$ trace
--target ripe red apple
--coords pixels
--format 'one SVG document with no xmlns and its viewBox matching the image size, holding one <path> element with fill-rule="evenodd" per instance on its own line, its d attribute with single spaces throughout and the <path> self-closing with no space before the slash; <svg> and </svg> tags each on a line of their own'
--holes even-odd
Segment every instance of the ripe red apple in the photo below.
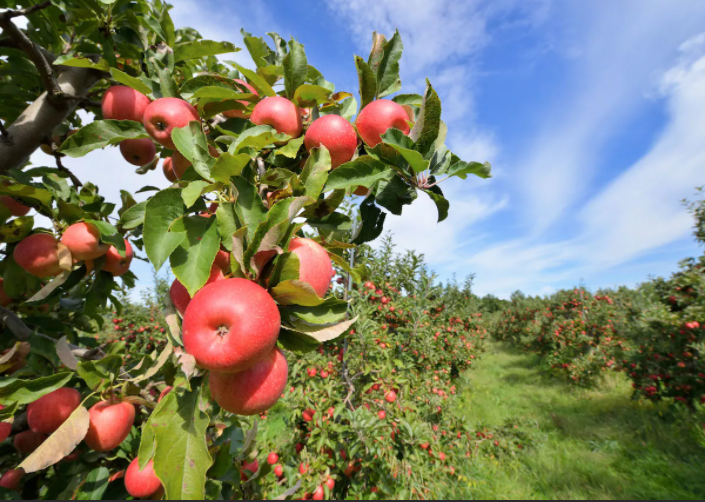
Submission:
<svg viewBox="0 0 705 502">
<path fill-rule="evenodd" d="M 331 492 L 334 489 L 335 485 L 335 481 L 331 478 L 329 477 L 326 481 L 325 483 Z"/>
<path fill-rule="evenodd" d="M 165 176 L 168 181 L 173 183 L 177 181 L 178 177 L 175 172 L 173 168 L 173 162 L 172 158 L 165 158 L 163 164 L 163 172 Z"/>
<path fill-rule="evenodd" d="M 30 430 L 21 432 L 15 435 L 13 440 L 13 444 L 16 450 L 21 454 L 27 455 L 33 452 L 46 440 L 48 436 L 44 434 L 35 432 Z"/>
<path fill-rule="evenodd" d="M 130 243 L 127 239 L 124 239 L 126 250 L 124 259 L 113 245 L 110 247 L 106 254 L 106 260 L 102 270 L 109 272 L 114 276 L 117 277 L 124 275 L 129 269 L 134 256 L 134 252 Z"/>
<path fill-rule="evenodd" d="M 395 391 L 391 390 L 385 395 L 385 400 L 390 403 L 394 403 L 396 401 L 397 397 L 397 395 Z"/>
<path fill-rule="evenodd" d="M 7 439 L 10 435 L 11 434 L 12 424 L 7 422 L 0 422 L 0 443 L 1 443 Z M 5 407 L 2 405 L 0 405 L 0 410 L 1 410 Z"/>
<path fill-rule="evenodd" d="M 265 289 L 251 281 L 239 278 L 218 281 L 203 288 L 190 303 L 184 315 L 183 326 L 183 341 L 186 352 L 194 356 L 199 366 L 213 371 L 226 372 L 238 372 L 252 367 L 269 354 L 276 343 L 279 334 L 281 319 L 277 306 Z"/>
<path fill-rule="evenodd" d="M 28 273 L 38 278 L 51 277 L 56 276 L 62 272 L 59 261 L 59 247 L 60 243 L 51 235 L 43 233 L 37 233 L 24 238 L 15 248 L 13 256 L 17 264 Z"/>
<path fill-rule="evenodd" d="M 75 389 L 63 387 L 54 391 L 29 404 L 27 408 L 27 417 L 29 427 L 35 432 L 41 433 L 49 435 L 56 431 L 69 417 L 79 406 L 81 402 L 81 394 Z"/>
<path fill-rule="evenodd" d="M 273 465 L 277 463 L 279 458 L 279 456 L 274 452 L 272 452 L 268 454 L 267 461 L 269 465 Z"/>
<path fill-rule="evenodd" d="M 61 242 L 69 249 L 74 260 L 80 261 L 96 259 L 106 254 L 110 246 L 102 243 L 101 243 L 99 230 L 95 225 L 84 222 L 79 222 L 68 227 L 61 238 Z"/>
<path fill-rule="evenodd" d="M 331 282 L 335 273 L 327 251 L 319 244 L 312 240 L 303 238 L 296 238 L 291 240 L 288 250 L 297 255 L 300 263 L 299 272 L 299 280 L 309 283 L 320 298 L 324 298 L 330 287 Z"/>
<path fill-rule="evenodd" d="M 13 298 L 9 296 L 6 292 L 4 288 L 4 282 L 2 278 L 0 278 L 0 306 L 5 307 L 7 307 L 13 300 Z"/>
<path fill-rule="evenodd" d="M 271 350 L 270 354 L 250 369 L 237 373 L 226 373 L 210 372 L 210 385 L 212 396 L 223 409 L 235 414 L 249 416 L 261 413 L 271 408 L 282 395 L 287 382 L 288 372 L 288 365 L 286 359 L 280 350 L 276 347 Z"/>
<path fill-rule="evenodd" d="M 274 471 L 275 475 L 279 478 L 283 477 L 283 469 L 281 465 L 276 465 L 274 469 Z"/>
<path fill-rule="evenodd" d="M 301 134 L 303 129 L 302 118 L 297 107 L 290 101 L 284 97 L 276 96 L 265 98 L 256 105 L 250 118 L 253 123 L 257 125 L 268 125 L 274 128 L 277 132 L 286 134 L 294 138 L 298 138 Z"/>
<path fill-rule="evenodd" d="M 244 118 L 246 119 L 250 117 L 250 114 L 245 111 L 241 110 L 230 110 L 224 112 L 223 115 L 228 118 Z M 234 79 L 235 82 L 241 86 L 246 88 L 248 92 L 257 95 L 259 95 L 257 91 L 248 83 L 242 80 L 238 79 Z M 239 101 L 237 102 L 247 107 L 250 103 L 248 101 Z"/>
<path fill-rule="evenodd" d="M 31 208 L 20 203 L 11 197 L 6 195 L 4 196 L 0 196 L 0 204 L 5 206 L 10 212 L 11 216 L 19 217 L 27 215 L 31 209 Z"/>
<path fill-rule="evenodd" d="M 192 121 L 200 121 L 197 111 L 194 107 L 184 100 L 176 98 L 162 98 L 156 100 L 149 105 L 144 113 L 144 118 L 143 122 L 148 134 L 158 143 L 172 150 L 176 150 L 171 135 L 174 128 L 182 128 L 188 125 Z"/>
<path fill-rule="evenodd" d="M 120 151 L 126 161 L 135 166 L 143 166 L 153 161 L 156 156 L 156 148 L 153 141 L 149 138 L 144 138 L 142 139 L 133 139 L 123 140 L 120 144 Z"/>
<path fill-rule="evenodd" d="M 331 157 L 331 167 L 334 169 L 351 160 L 357 149 L 358 138 L 354 128 L 347 120 L 340 116 L 336 115 L 325 115 L 314 121 L 308 129 L 305 136 L 305 148 L 309 151 L 322 145 L 328 149 Z"/>
<path fill-rule="evenodd" d="M 183 316 L 185 313 L 188 306 L 191 301 L 191 297 L 186 288 L 177 278 L 173 283 L 170 289 L 170 297 L 177 311 Z M 206 283 L 206 286 L 215 282 L 225 279 L 222 269 L 216 264 L 214 264 L 211 269 L 210 277 Z"/>
<path fill-rule="evenodd" d="M 241 480 L 243 482 L 248 480 L 250 476 L 254 475 L 259 469 L 259 464 L 257 458 L 252 462 L 248 462 L 245 460 L 242 461 Z"/>
<path fill-rule="evenodd" d="M 127 120 L 142 122 L 145 111 L 151 102 L 148 97 L 138 91 L 126 86 L 113 86 L 104 93 L 101 106 L 104 119 Z"/>
<path fill-rule="evenodd" d="M 384 410 L 380 410 L 378 413 L 378 417 L 380 420 L 384 420 L 386 417 L 386 412 Z"/>
<path fill-rule="evenodd" d="M 192 163 L 177 150 L 174 153 L 172 157 L 172 167 L 175 174 L 178 179 L 182 179 L 187 170 L 192 164 Z M 220 152 L 213 146 L 209 144 L 209 152 L 212 157 L 217 158 L 220 156 Z"/>
<path fill-rule="evenodd" d="M 134 422 L 135 416 L 135 408 L 130 402 L 101 401 L 90 408 L 89 413 L 90 424 L 87 435 L 84 440 L 89 447 L 98 452 L 107 452 L 119 446 L 127 437 Z"/>
<path fill-rule="evenodd" d="M 217 253 L 214 264 L 220 268 L 225 275 L 230 274 L 231 272 L 230 253 L 222 250 Z"/>
<path fill-rule="evenodd" d="M 314 491 L 312 499 L 315 500 L 324 500 L 325 494 L 323 487 L 319 485 Z"/>
<path fill-rule="evenodd" d="M 23 469 L 12 469 L 5 472 L 0 479 L 0 487 L 10 490 L 15 491 L 19 491 L 20 482 L 25 473 Z"/>
<path fill-rule="evenodd" d="M 404 134 L 409 134 L 410 128 L 408 124 L 409 116 L 402 106 L 392 101 L 381 99 L 370 103 L 361 111 L 356 120 L 356 124 L 358 132 L 367 145 L 374 146 L 382 142 L 381 136 L 389 129 L 392 128 L 400 129 Z"/>
<path fill-rule="evenodd" d="M 124 479 L 125 487 L 129 494 L 136 499 L 148 499 L 158 492 L 163 487 L 154 470 L 153 460 L 149 461 L 141 472 L 139 468 L 139 459 L 135 458 L 130 464 L 125 473 Z"/>
</svg>

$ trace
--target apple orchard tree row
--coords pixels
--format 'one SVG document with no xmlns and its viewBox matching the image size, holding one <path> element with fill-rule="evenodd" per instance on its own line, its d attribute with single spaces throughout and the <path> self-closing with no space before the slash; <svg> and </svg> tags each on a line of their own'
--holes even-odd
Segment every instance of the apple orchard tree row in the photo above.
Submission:
<svg viewBox="0 0 705 502">
<path fill-rule="evenodd" d="M 255 70 L 214 57 L 241 50 L 229 43 L 203 40 L 194 29 L 175 29 L 166 4 L 159 0 L 55 0 L 47 2 L 0 0 L 0 58 L 0 183 L 3 250 L 0 318 L 3 324 L 0 394 L 2 429 L 27 456 L 3 483 L 6 488 L 20 482 L 22 474 L 46 469 L 71 454 L 82 440 L 93 451 L 108 454 L 130 435 L 137 405 L 153 413 L 142 426 L 138 454 L 126 472 L 126 487 L 133 497 L 149 497 L 164 489 L 167 498 L 202 498 L 211 463 L 206 430 L 216 414 L 256 415 L 273 406 L 284 391 L 291 359 L 347 332 L 354 322 L 340 306 L 346 302 L 328 295 L 335 265 L 355 276 L 343 256 L 345 250 L 377 238 L 383 230 L 385 210 L 397 215 L 423 191 L 438 207 L 439 221 L 447 217 L 449 205 L 437 183 L 449 177 L 490 176 L 489 164 L 462 161 L 444 146 L 447 128 L 441 120 L 441 102 L 429 82 L 424 95 L 400 94 L 399 64 L 403 46 L 398 32 L 389 40 L 375 33 L 370 58 L 355 57 L 361 99 L 339 90 L 308 62 L 302 45 L 271 34 L 273 49 L 262 39 L 242 32 Z M 123 361 L 118 344 L 102 348 L 84 333 L 94 332 L 108 303 L 119 311 L 116 293 L 136 280 L 129 267 L 139 249 L 157 270 L 168 263 L 177 279 L 171 289 L 168 344 L 136 364 Z M 110 146 L 118 146 L 127 163 L 138 166 L 138 175 L 161 167 L 170 187 L 144 187 L 148 200 L 138 203 L 124 190 L 120 207 L 103 199 L 97 187 L 70 172 L 70 160 Z M 156 399 L 147 391 L 166 376 L 181 383 Z M 52 157 L 51 167 L 30 165 L 28 158 L 39 147 Z M 347 197 L 357 197 L 359 214 L 352 217 L 341 208 Z M 52 228 L 36 228 L 31 209 L 51 220 Z M 307 239 L 301 229 L 306 225 L 319 235 Z M 79 109 L 94 115 L 94 121 L 85 124 Z M 27 29 L 18 28 L 17 18 L 28 19 Z"/>
</svg>

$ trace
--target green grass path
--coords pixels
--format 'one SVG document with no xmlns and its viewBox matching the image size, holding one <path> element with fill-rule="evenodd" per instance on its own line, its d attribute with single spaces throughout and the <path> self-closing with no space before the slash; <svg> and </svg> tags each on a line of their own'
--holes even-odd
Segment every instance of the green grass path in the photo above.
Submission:
<svg viewBox="0 0 705 502">
<path fill-rule="evenodd" d="M 457 498 L 543 499 L 705 499 L 705 435 L 702 428 L 703 418 L 677 412 L 665 406 L 658 407 L 630 400 L 630 386 L 622 376 L 616 374 L 594 390 L 577 389 L 560 380 L 545 376 L 534 356 L 517 352 L 503 344 L 491 343 L 476 367 L 468 373 L 469 387 L 458 409 L 469 425 L 502 426 L 506 420 L 520 420 L 522 429 L 532 437 L 532 446 L 515 457 L 507 456 L 496 459 L 479 457 L 468 461 L 461 467 L 465 481 L 455 486 Z"/>
</svg>

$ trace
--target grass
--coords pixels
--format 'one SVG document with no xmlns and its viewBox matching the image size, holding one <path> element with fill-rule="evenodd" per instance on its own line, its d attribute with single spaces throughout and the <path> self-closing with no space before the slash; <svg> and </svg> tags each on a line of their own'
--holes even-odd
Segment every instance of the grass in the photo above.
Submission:
<svg viewBox="0 0 705 502">
<path fill-rule="evenodd" d="M 532 446 L 517 456 L 497 459 L 478 457 L 459 465 L 465 482 L 457 484 L 449 497 L 466 499 L 705 499 L 705 436 L 701 419 L 668 407 L 632 401 L 629 383 L 620 375 L 612 375 L 595 390 L 577 389 L 562 381 L 544 375 L 535 356 L 516 352 L 506 345 L 490 344 L 486 354 L 475 369 L 468 373 L 469 390 L 455 411 L 467 419 L 467 424 L 482 424 L 487 427 L 500 427 L 509 419 L 519 419 L 533 440 Z"/>
</svg>

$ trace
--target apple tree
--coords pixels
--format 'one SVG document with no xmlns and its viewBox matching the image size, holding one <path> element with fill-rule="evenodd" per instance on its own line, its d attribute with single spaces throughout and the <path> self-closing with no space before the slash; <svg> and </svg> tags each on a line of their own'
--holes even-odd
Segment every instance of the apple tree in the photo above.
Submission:
<svg viewBox="0 0 705 502">
<path fill-rule="evenodd" d="M 399 66 L 403 47 L 401 37 L 374 34 L 370 57 L 354 59 L 359 79 L 359 96 L 337 89 L 308 60 L 303 45 L 270 32 L 270 42 L 243 31 L 244 44 L 253 61 L 249 68 L 226 59 L 241 49 L 228 42 L 205 40 L 194 29 L 174 27 L 167 4 L 159 0 L 54 0 L 45 2 L 0 0 L 0 134 L 0 234 L 2 241 L 0 320 L 3 326 L 0 395 L 3 440 L 12 436 L 0 451 L 3 473 L 0 486 L 31 498 L 159 497 L 187 499 L 247 496 L 238 477 L 228 474 L 254 451 L 257 418 L 276 403 L 286 388 L 289 370 L 302 355 L 348 332 L 354 324 L 346 299 L 328 293 L 336 268 L 356 278 L 343 253 L 380 236 L 387 212 L 398 215 L 422 193 L 434 201 L 441 222 L 450 210 L 439 183 L 450 177 L 490 177 L 490 165 L 461 160 L 444 146 L 447 128 L 441 119 L 441 101 L 429 81 L 424 94 L 400 94 Z M 146 259 L 158 270 L 168 266 L 176 277 L 165 308 L 166 341 L 136 360 L 127 358 L 123 341 L 102 344 L 92 335 L 102 328 L 107 310 L 122 315 L 121 293 L 133 286 L 132 259 Z M 119 201 L 106 201 L 97 186 L 72 174 L 70 160 L 117 146 L 127 163 L 137 166 L 135 176 L 159 168 L 165 173 L 164 187 L 145 186 L 141 203 L 124 190 Z M 51 165 L 34 165 L 29 158 L 40 147 L 52 160 Z M 115 467 L 126 488 L 115 488 Z"/>
</svg>

